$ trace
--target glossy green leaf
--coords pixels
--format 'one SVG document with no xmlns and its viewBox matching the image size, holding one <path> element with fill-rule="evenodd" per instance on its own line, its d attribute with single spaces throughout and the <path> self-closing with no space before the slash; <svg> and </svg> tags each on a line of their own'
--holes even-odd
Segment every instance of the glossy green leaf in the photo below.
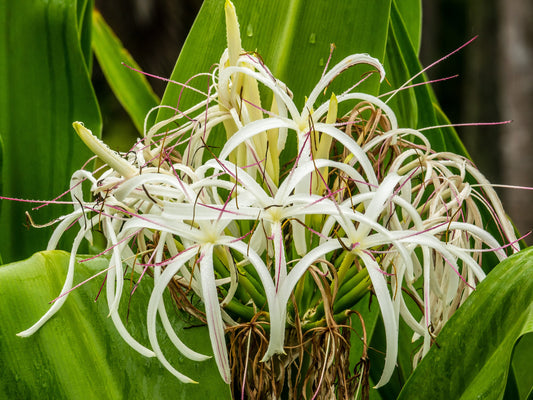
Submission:
<svg viewBox="0 0 533 400">
<path fill-rule="evenodd" d="M 398 40 L 395 34 L 393 27 L 389 23 L 389 33 L 387 42 L 385 62 L 384 66 L 388 74 L 387 81 L 383 82 L 380 90 L 384 93 L 389 93 L 393 91 L 411 78 L 413 74 L 408 68 Z M 397 116 L 400 127 L 416 127 L 418 123 L 418 106 L 416 93 L 413 87 L 408 89 L 404 89 L 398 92 L 389 100 L 390 95 L 384 96 L 384 98 L 395 112 Z M 410 42 L 404 41 L 403 46 L 411 46 Z"/>
<path fill-rule="evenodd" d="M 140 73 L 127 68 L 124 64 L 137 70 L 141 69 L 109 27 L 99 12 L 93 10 L 93 48 L 96 56 L 109 85 L 117 98 L 129 115 L 138 131 L 142 134 L 145 117 L 148 111 L 159 104 L 159 100 L 157 96 L 153 91 L 145 76 Z"/>
<path fill-rule="evenodd" d="M 387 55 L 386 64 L 400 79 L 411 78 L 422 70 L 417 54 L 418 50 L 414 48 L 410 35 L 412 35 L 402 17 L 401 11 L 405 12 L 398 4 L 402 2 L 393 2 L 391 8 L 391 15 L 389 31 L 389 38 L 387 44 Z M 400 121 L 415 125 L 406 125 L 417 129 L 440 125 L 443 115 L 437 115 L 440 111 L 432 90 L 429 85 L 420 85 L 408 90 L 409 95 L 401 92 L 396 95 L 400 98 L 397 100 L 399 117 Z M 435 129 L 425 132 L 435 151 L 453 151 L 468 156 L 455 130 L 451 128 Z M 425 80 L 425 75 L 420 75 L 409 84 L 422 84 Z M 393 83 L 392 88 L 400 87 L 406 80 Z M 392 89 L 382 84 L 381 93 L 388 92 Z"/>
<path fill-rule="evenodd" d="M 405 75 L 410 78 L 422 70 L 418 60 L 416 51 L 413 47 L 406 27 L 402 19 L 399 10 L 394 2 L 391 8 L 391 20 L 389 32 L 389 46 L 387 54 L 391 69 L 403 71 Z M 426 85 L 421 85 L 412 89 L 416 99 L 416 107 L 412 111 L 416 116 L 414 128 L 422 128 L 436 125 L 436 118 L 433 108 L 433 104 L 430 93 L 430 88 Z M 428 137 L 436 151 L 441 151 L 445 149 L 445 142 L 439 129 L 428 133 Z M 423 76 L 419 76 L 410 83 L 413 84 L 421 83 L 425 80 Z M 409 101 L 405 107 L 409 107 Z"/>
<path fill-rule="evenodd" d="M 180 355 L 164 334 L 160 334 L 160 345 L 171 363 L 201 383 L 197 384 L 183 384 L 161 366 L 157 359 L 144 357 L 133 350 L 121 339 L 108 315 L 107 303 L 103 289 L 98 300 L 94 302 L 104 279 L 102 275 L 81 286 L 72 292 L 60 311 L 30 338 L 19 338 L 16 333 L 29 327 L 50 307 L 49 302 L 59 295 L 65 277 L 69 256 L 66 252 L 55 251 L 37 253 L 28 260 L 0 267 L 0 314 L 3 320 L 0 329 L 0 398 L 13 399 L 151 399 L 230 398 L 229 388 L 221 379 L 213 359 L 200 363 L 189 362 Z M 145 331 L 146 309 L 153 280 L 143 279 L 131 299 L 127 319 L 128 301 L 122 301 L 120 310 L 127 327 L 134 337 L 142 343 L 148 345 L 147 335 Z M 206 327 L 193 327 L 185 329 L 188 324 L 179 318 L 179 312 L 168 312 L 173 325 L 179 327 L 178 334 L 183 341 L 196 350 L 206 354 L 210 354 L 210 344 Z M 76 265 L 76 281 L 81 282 L 107 267 L 106 259 L 98 259 Z M 173 306 L 169 301 L 166 309 L 171 310 Z"/>
<path fill-rule="evenodd" d="M 2 175 L 3 166 L 4 160 L 4 148 L 3 139 L 1 135 L 0 136 L 0 178 Z M 2 195 L 3 191 L 3 183 L 1 179 L 0 181 L 0 195 Z M 0 201 L 0 214 L 1 216 L 2 206 L 3 202 Z M 3 262 L 1 252 L 0 254 L 0 266 Z"/>
<path fill-rule="evenodd" d="M 524 335 L 533 333 L 533 248 L 529 248 L 505 260 L 493 270 L 449 321 L 437 338 L 437 342 L 415 370 L 402 390 L 399 399 L 501 399 L 504 393 L 513 350 L 518 340 Z M 533 354 L 528 354 L 529 364 Z M 531 377 L 531 367 L 526 373 Z"/>
<path fill-rule="evenodd" d="M 390 6 L 390 0 L 364 1 L 342 0 L 334 3 L 317 0 L 310 1 L 294 0 L 279 2 L 264 0 L 251 2 L 242 0 L 234 1 L 239 20 L 243 49 L 250 51 L 257 51 L 276 77 L 285 82 L 293 92 L 296 104 L 302 106 L 305 98 L 320 78 L 330 52 L 330 44 L 336 44 L 330 66 L 352 53 L 367 53 L 381 60 L 384 56 Z M 184 82 L 198 73 L 210 71 L 213 65 L 218 62 L 226 44 L 224 12 L 224 0 L 206 0 L 181 52 L 172 76 L 175 81 Z M 176 106 L 180 98 L 179 108 L 183 110 L 202 99 L 188 90 L 180 99 L 181 86 L 170 83 L 163 98 L 163 104 Z M 368 69 L 354 69 L 336 79 L 334 87 L 346 88 L 360 79 L 362 73 Z M 378 77 L 373 76 L 364 83 L 367 91 L 377 93 Z M 196 81 L 201 89 L 208 86 L 205 79 Z M 162 112 L 159 118 L 168 117 L 168 112 Z"/>
<path fill-rule="evenodd" d="M 517 343 L 513 351 L 512 366 L 517 390 L 519 399 L 530 399 L 533 394 L 533 370 L 531 367 L 533 352 L 533 332 L 531 332 L 522 336 Z"/>
<path fill-rule="evenodd" d="M 86 20 L 78 13 L 79 7 L 86 7 L 91 1 L 36 0 L 0 1 L 0 134 L 3 138 L 5 147 L 3 176 L 3 196 L 30 199 L 53 199 L 68 188 L 71 174 L 91 155 L 84 145 L 77 137 L 72 127 L 72 121 L 81 120 L 97 135 L 101 129 L 101 119 L 89 77 L 86 59 L 87 50 L 82 51 L 79 38 L 87 36 L 87 23 L 80 31 L 79 20 Z M 34 252 L 45 248 L 51 229 L 26 229 L 24 212 L 31 209 L 31 205 L 10 201 L 3 201 L 0 225 L 0 250 L 5 261 L 26 257 Z M 32 214 L 36 223 L 45 223 L 64 213 L 68 206 L 52 206 Z"/>
<path fill-rule="evenodd" d="M 422 4 L 421 0 L 393 0 L 395 5 L 397 8 L 403 22 L 406 27 L 413 47 L 417 54 L 419 53 L 421 41 L 422 29 Z"/>
<path fill-rule="evenodd" d="M 92 35 L 92 12 L 94 4 L 94 0 L 87 0 L 83 1 L 79 0 L 79 4 L 77 8 L 78 26 L 79 31 L 78 35 L 81 48 L 88 71 L 92 72 L 92 60 L 93 60 L 91 47 Z"/>
</svg>

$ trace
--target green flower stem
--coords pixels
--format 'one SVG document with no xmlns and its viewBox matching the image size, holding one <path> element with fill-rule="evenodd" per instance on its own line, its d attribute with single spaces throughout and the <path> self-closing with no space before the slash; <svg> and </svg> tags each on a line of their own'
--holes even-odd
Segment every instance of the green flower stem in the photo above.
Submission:
<svg viewBox="0 0 533 400">
<path fill-rule="evenodd" d="M 242 286 L 252 299 L 258 308 L 265 307 L 265 312 L 268 307 L 267 301 L 265 295 L 261 293 L 259 289 L 260 285 L 254 278 L 250 273 L 245 275 L 239 275 L 239 286 L 243 285 Z"/>
<path fill-rule="evenodd" d="M 350 309 L 364 296 L 371 286 L 371 281 L 366 268 L 357 273 L 351 280 L 342 285 L 333 304 L 334 313 L 344 312 L 346 310 Z M 315 313 L 311 319 L 312 322 L 323 320 L 324 314 L 324 303 L 320 302 L 316 309 Z"/>
<path fill-rule="evenodd" d="M 216 254 L 218 255 L 213 257 L 213 263 L 215 272 L 219 275 L 219 278 L 225 278 L 230 276 L 230 274 L 227 265 L 224 261 L 221 260 L 220 255 L 221 254 Z"/>
<path fill-rule="evenodd" d="M 346 295 L 351 289 L 356 287 L 359 283 L 368 277 L 368 270 L 365 268 L 359 271 L 354 266 L 351 270 L 349 274 L 346 274 L 346 279 L 342 280 L 339 277 L 340 285 L 335 299 L 339 299 Z M 352 272 L 355 271 L 355 274 Z"/>
<path fill-rule="evenodd" d="M 238 280 L 242 284 L 237 286 L 236 295 L 242 303 L 247 303 L 251 298 L 258 307 L 261 307 L 267 303 L 266 298 L 260 291 L 261 285 L 253 276 L 251 273 L 252 268 L 248 265 L 243 267 L 245 273 L 239 274 Z M 218 257 L 213 257 L 213 262 L 215 270 L 220 277 L 224 278 L 229 276 L 228 268 L 222 260 Z"/>
<path fill-rule="evenodd" d="M 259 308 L 267 306 L 267 302 L 260 279 L 252 265 L 251 265 L 243 261 L 243 257 L 237 254 L 232 254 L 235 259 L 234 261 L 238 269 L 238 278 L 239 284 L 237 288 L 236 296 L 244 303 L 245 303 L 251 298 Z M 229 276 L 229 272 L 226 272 L 225 276 Z M 223 268 L 227 270 L 227 266 Z"/>
<path fill-rule="evenodd" d="M 239 301 L 245 304 L 251 299 L 251 297 L 247 290 L 241 285 L 238 285 L 235 293 L 235 297 L 239 299 Z M 239 277 L 239 282 L 241 281 Z"/>
<path fill-rule="evenodd" d="M 370 290 L 372 282 L 367 272 L 366 273 L 362 280 L 354 287 L 347 293 L 343 296 L 338 298 L 333 305 L 333 309 L 335 314 L 339 313 L 344 312 L 344 310 L 350 309 L 357 304 L 358 301 Z M 357 276 L 362 275 L 363 271 L 368 271 L 364 268 Z"/>
<path fill-rule="evenodd" d="M 309 274 L 305 274 L 300 280 L 297 285 L 294 292 L 296 303 L 298 307 L 298 311 L 301 319 L 303 317 L 306 311 L 310 308 L 312 304 L 316 304 L 317 299 L 315 299 L 316 287 L 315 283 Z M 289 312 L 294 314 L 294 307 L 291 301 L 289 304 Z"/>
<path fill-rule="evenodd" d="M 225 306 L 225 309 L 236 316 L 237 316 L 243 320 L 248 321 L 252 319 L 257 312 L 252 308 L 244 305 L 234 298 Z"/>
<path fill-rule="evenodd" d="M 363 298 L 370 288 L 371 283 L 370 278 L 367 278 L 350 292 L 350 296 L 343 297 L 342 302 L 334 302 L 334 313 L 333 318 L 337 324 L 343 324 L 347 317 L 346 311 L 350 310 Z M 306 324 L 302 325 L 302 331 L 307 331 L 314 328 L 323 327 L 328 325 L 324 316 L 318 317 L 318 309 L 321 308 L 323 313 L 323 303 L 321 303 L 317 309 L 314 320 Z M 316 316 L 321 319 L 316 320 Z"/>
<path fill-rule="evenodd" d="M 356 268 L 351 268 L 355 259 L 355 254 L 350 252 L 344 251 L 339 258 L 341 259 L 340 267 L 338 267 L 338 276 L 339 282 L 343 282 L 346 279 L 350 279 L 357 270 Z"/>
</svg>

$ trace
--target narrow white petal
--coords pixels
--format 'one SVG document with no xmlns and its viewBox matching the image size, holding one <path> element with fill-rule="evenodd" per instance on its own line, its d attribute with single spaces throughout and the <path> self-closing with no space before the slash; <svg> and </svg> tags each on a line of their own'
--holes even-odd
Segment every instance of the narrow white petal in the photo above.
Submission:
<svg viewBox="0 0 533 400">
<path fill-rule="evenodd" d="M 185 383 L 197 383 L 181 373 L 172 366 L 164 356 L 158 342 L 156 327 L 159 304 L 163 302 L 163 293 L 171 279 L 190 258 L 194 257 L 197 252 L 197 248 L 191 248 L 178 255 L 173 263 L 166 268 L 158 280 L 155 284 L 149 301 L 147 313 L 147 329 L 150 342 L 155 354 L 164 367 L 180 380 Z"/>
<path fill-rule="evenodd" d="M 381 82 L 385 76 L 385 71 L 381 63 L 377 59 L 366 54 L 354 54 L 344 58 L 322 77 L 310 94 L 303 110 L 312 110 L 318 97 L 341 72 L 357 64 L 368 64 L 373 66 L 378 70 Z"/>
<path fill-rule="evenodd" d="M 390 379 L 393 373 L 397 359 L 398 349 L 398 325 L 394 310 L 393 304 L 388 290 L 388 286 L 383 274 L 380 270 L 376 262 L 367 254 L 360 252 L 359 255 L 363 261 L 368 271 L 380 308 L 385 327 L 386 339 L 386 348 L 385 363 L 382 375 L 375 387 L 378 388 L 386 384 Z"/>
<path fill-rule="evenodd" d="M 220 307 L 214 273 L 213 260 L 213 244 L 202 245 L 202 257 L 200 263 L 200 269 L 202 292 L 203 300 L 205 307 L 207 323 L 215 360 L 220 374 L 223 379 L 227 384 L 231 383 L 231 375 L 227 350 L 224 333 L 225 327 L 221 314 Z"/>
<path fill-rule="evenodd" d="M 64 295 L 54 302 L 54 303 L 49 309 L 33 326 L 17 334 L 17 336 L 25 337 L 30 336 L 34 333 L 52 317 L 61 307 L 68 298 L 68 294 L 64 294 L 71 290 L 74 276 L 74 272 L 76 261 L 76 254 L 80 244 L 86 232 L 86 230 L 81 229 L 77 234 L 73 242 L 73 245 L 71 251 L 67 273 L 63 287 L 60 293 Z"/>
<path fill-rule="evenodd" d="M 289 120 L 283 120 L 279 118 L 267 118 L 251 122 L 232 135 L 225 144 L 220 154 L 219 159 L 226 160 L 231 152 L 240 144 L 243 143 L 257 135 L 272 129 L 283 128 L 294 128 L 294 124 L 289 122 Z"/>
<path fill-rule="evenodd" d="M 282 285 L 287 275 L 287 268 L 285 251 L 283 241 L 283 234 L 282 227 L 280 222 L 274 223 L 272 228 L 273 232 L 274 249 L 275 265 L 275 280 L 276 292 L 279 288 L 281 284 Z"/>
</svg>

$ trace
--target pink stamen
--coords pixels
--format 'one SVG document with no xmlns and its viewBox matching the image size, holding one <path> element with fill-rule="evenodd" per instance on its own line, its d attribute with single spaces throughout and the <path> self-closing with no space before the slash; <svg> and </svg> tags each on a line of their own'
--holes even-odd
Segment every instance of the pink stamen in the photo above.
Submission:
<svg viewBox="0 0 533 400">
<path fill-rule="evenodd" d="M 73 287 L 69 290 L 61 294 L 50 302 L 49 304 L 52 304 L 61 298 L 67 295 L 73 291 L 91 280 L 104 273 L 106 273 L 111 269 L 115 267 L 114 265 L 113 265 L 99 272 L 87 279 Z"/>
<path fill-rule="evenodd" d="M 372 188 L 376 188 L 376 189 L 380 186 L 378 185 L 367 182 L 358 180 L 348 177 L 346 179 L 349 181 L 356 183 L 362 184 Z"/>
<path fill-rule="evenodd" d="M 107 274 L 106 274 L 98 292 L 95 298 L 94 302 L 96 302 L 98 299 L 100 295 L 105 283 L 107 279 Z"/>
<path fill-rule="evenodd" d="M 332 58 L 333 51 L 335 50 L 335 46 L 332 42 L 330 45 L 330 50 L 329 55 L 323 70 L 321 77 L 321 80 L 325 75 L 326 73 L 330 62 Z"/>
<path fill-rule="evenodd" d="M 511 120 L 506 120 L 508 121 L 486 122 L 462 123 L 452 124 L 446 124 L 428 127 L 422 128 L 417 130 L 420 132 L 428 130 L 443 128 L 450 127 L 457 127 L 478 126 L 488 126 L 503 125 L 508 124 L 512 122 Z"/>
<path fill-rule="evenodd" d="M 86 218 L 85 217 L 85 213 L 83 214 L 71 223 L 65 230 L 66 231 L 68 231 L 70 229 L 79 222 L 82 217 Z"/>
<path fill-rule="evenodd" d="M 475 287 L 471 286 L 465 279 L 461 274 L 453 265 L 450 261 L 448 261 L 446 257 L 444 257 L 441 253 L 441 256 L 445 261 L 454 271 L 459 277 L 467 286 L 473 290 L 475 290 Z"/>
<path fill-rule="evenodd" d="M 182 83 L 166 78 L 156 75 L 145 72 L 135 68 L 123 62 L 121 64 L 131 70 L 139 73 L 146 76 L 167 82 L 172 83 L 200 94 L 206 95 L 205 93 L 193 87 L 186 84 Z M 186 81 L 188 83 L 193 79 L 199 76 L 209 76 L 212 74 L 205 73 L 201 73 L 193 76 Z"/>
<path fill-rule="evenodd" d="M 120 207 L 116 206 L 109 205 L 106 207 L 108 207 L 117 211 L 121 213 L 123 213 L 132 217 L 134 217 L 149 223 L 165 228 L 166 226 L 160 223 L 155 222 L 139 214 L 133 213 L 126 210 Z"/>
<path fill-rule="evenodd" d="M 234 239 L 229 242 L 231 243 L 235 243 L 243 240 L 247 237 L 253 234 L 253 230 L 248 232 L 242 236 Z"/>
<path fill-rule="evenodd" d="M 495 248 L 479 249 L 469 249 L 469 251 L 475 253 L 494 252 L 505 249 L 509 247 L 513 247 L 513 249 L 515 249 L 514 245 L 524 239 L 530 235 L 531 235 L 532 231 L 528 232 L 517 239 L 504 245 Z"/>
<path fill-rule="evenodd" d="M 4 196 L 0 196 L 0 200 L 5 200 L 19 202 L 25 203 L 44 204 L 44 205 L 51 204 L 65 204 L 69 205 L 78 204 L 77 202 L 69 201 L 39 200 L 24 199 L 8 197 Z"/>
<path fill-rule="evenodd" d="M 349 93 L 350 92 L 365 81 L 370 78 L 373 74 L 377 72 L 377 71 L 373 70 L 375 71 L 371 71 L 365 74 L 366 75 L 362 78 L 352 86 L 341 94 L 341 96 Z"/>
<path fill-rule="evenodd" d="M 509 243 L 509 238 L 505 232 L 502 221 L 500 219 L 496 211 L 493 207 L 489 200 L 486 199 L 484 195 L 481 194 L 476 191 L 473 191 L 473 196 L 479 200 L 483 204 L 484 204 L 487 209 L 490 213 L 495 222 L 501 237 L 505 239 Z M 519 248 L 513 247 L 514 252 L 519 251 Z M 482 191 L 484 194 L 483 190 Z"/>
<path fill-rule="evenodd" d="M 85 169 L 89 163 L 93 161 L 97 158 L 99 157 L 96 155 L 94 155 L 91 157 L 82 165 L 81 169 L 84 170 L 85 170 Z M 101 168 L 103 167 L 99 167 L 98 170 Z M 93 173 L 96 172 L 95 170 Z"/>
<path fill-rule="evenodd" d="M 458 77 L 459 75 L 457 74 L 455 75 L 446 77 L 427 81 L 422 82 L 406 86 L 403 86 L 399 89 L 400 91 L 416 87 L 430 84 L 437 83 L 453 79 Z M 387 96 L 395 93 L 398 89 L 385 93 L 381 94 L 377 96 L 379 98 Z"/>
<path fill-rule="evenodd" d="M 97 258 L 107 253 L 111 250 L 123 243 L 127 241 L 131 238 L 135 236 L 140 233 L 143 229 L 141 229 L 127 236 L 115 244 L 109 247 L 103 251 L 96 255 L 84 259 L 79 261 L 79 263 L 83 263 Z"/>
<path fill-rule="evenodd" d="M 485 187 L 483 186 L 496 187 L 509 189 L 528 190 L 533 191 L 533 187 L 521 186 L 514 185 L 496 184 L 474 184 L 470 186 L 473 187 Z"/>
<path fill-rule="evenodd" d="M 217 211 L 220 211 L 220 214 L 221 214 L 225 213 L 233 215 L 242 215 L 242 214 L 236 211 L 226 209 L 226 203 L 221 207 L 213 205 L 201 203 L 198 203 L 198 205 L 203 207 Z M 220 220 L 221 216 L 222 215 L 219 215 L 217 221 Z"/>
<path fill-rule="evenodd" d="M 476 39 L 477 39 L 477 35 L 459 47 L 443 57 L 432 63 L 428 66 L 424 68 L 419 72 L 412 77 L 407 81 L 399 88 L 394 91 L 391 95 L 385 102 L 386 102 L 390 101 L 393 97 L 409 83 L 415 79 L 426 71 L 459 51 L 471 43 Z"/>
<path fill-rule="evenodd" d="M 264 63 L 261 57 L 257 54 L 254 58 L 250 53 L 246 53 L 246 57 L 250 59 L 251 62 L 259 65 L 262 67 L 263 71 L 267 73 L 272 80 L 273 82 L 277 82 L 277 80 L 268 68 Z"/>
<path fill-rule="evenodd" d="M 261 111 L 266 114 L 272 117 L 278 117 L 280 116 L 276 114 L 259 106 L 244 98 L 242 98 L 242 101 Z"/>
</svg>

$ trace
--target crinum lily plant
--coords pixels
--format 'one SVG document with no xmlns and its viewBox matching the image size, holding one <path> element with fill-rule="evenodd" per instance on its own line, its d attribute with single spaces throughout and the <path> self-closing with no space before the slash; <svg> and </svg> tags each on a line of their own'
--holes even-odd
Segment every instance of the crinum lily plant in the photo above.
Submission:
<svg viewBox="0 0 533 400">
<path fill-rule="evenodd" d="M 493 252 L 501 261 L 508 251 L 519 251 L 515 233 L 489 183 L 468 159 L 452 153 L 435 152 L 423 132 L 398 126 L 397 117 L 384 99 L 357 91 L 357 84 L 340 94 L 324 96 L 333 80 L 351 66 L 366 65 L 383 80 L 386 72 L 378 60 L 366 54 L 353 54 L 326 70 L 299 110 L 288 87 L 271 73 L 258 54 L 242 50 L 234 5 L 226 2 L 227 47 L 214 71 L 202 75 L 211 82 L 207 93 L 183 84 L 184 96 L 190 89 L 205 96 L 201 102 L 185 111 L 176 106 L 173 116 L 145 129 L 145 134 L 126 155 L 113 152 L 78 121 L 73 128 L 105 165 L 92 172 L 84 168 L 74 173 L 70 183 L 74 211 L 62 217 L 47 246 L 53 250 L 65 231 L 78 223 L 62 295 L 38 322 L 19 336 L 32 335 L 63 305 L 72 289 L 77 250 L 84 239 L 92 241 L 94 229 L 102 232 L 107 242 L 106 296 L 111 317 L 120 335 L 131 347 L 146 357 L 155 357 L 182 382 L 195 382 L 168 362 L 155 334 L 159 319 L 168 337 L 185 357 L 199 362 L 209 358 L 184 345 L 171 324 L 162 297 L 168 287 L 179 307 L 207 325 L 216 364 L 224 381 L 251 397 L 311 394 L 322 397 L 352 395 L 368 377 L 367 365 L 362 362 L 354 373 L 349 370 L 350 333 L 354 306 L 370 291 L 379 304 L 386 336 L 385 364 L 377 386 L 385 385 L 393 374 L 398 352 L 398 331 L 401 317 L 422 343 L 413 363 L 425 355 L 444 324 L 485 276 L 480 266 L 483 252 Z M 141 345 L 128 331 L 117 310 L 125 294 L 124 282 L 126 268 L 139 272 L 139 281 L 153 276 L 154 286 L 146 313 L 150 348 Z M 501 231 L 498 240 L 483 228 L 489 215 Z M 212 148 L 209 137 L 226 134 L 223 148 Z M 85 201 L 82 182 L 90 184 L 91 199 Z"/>
</svg>

